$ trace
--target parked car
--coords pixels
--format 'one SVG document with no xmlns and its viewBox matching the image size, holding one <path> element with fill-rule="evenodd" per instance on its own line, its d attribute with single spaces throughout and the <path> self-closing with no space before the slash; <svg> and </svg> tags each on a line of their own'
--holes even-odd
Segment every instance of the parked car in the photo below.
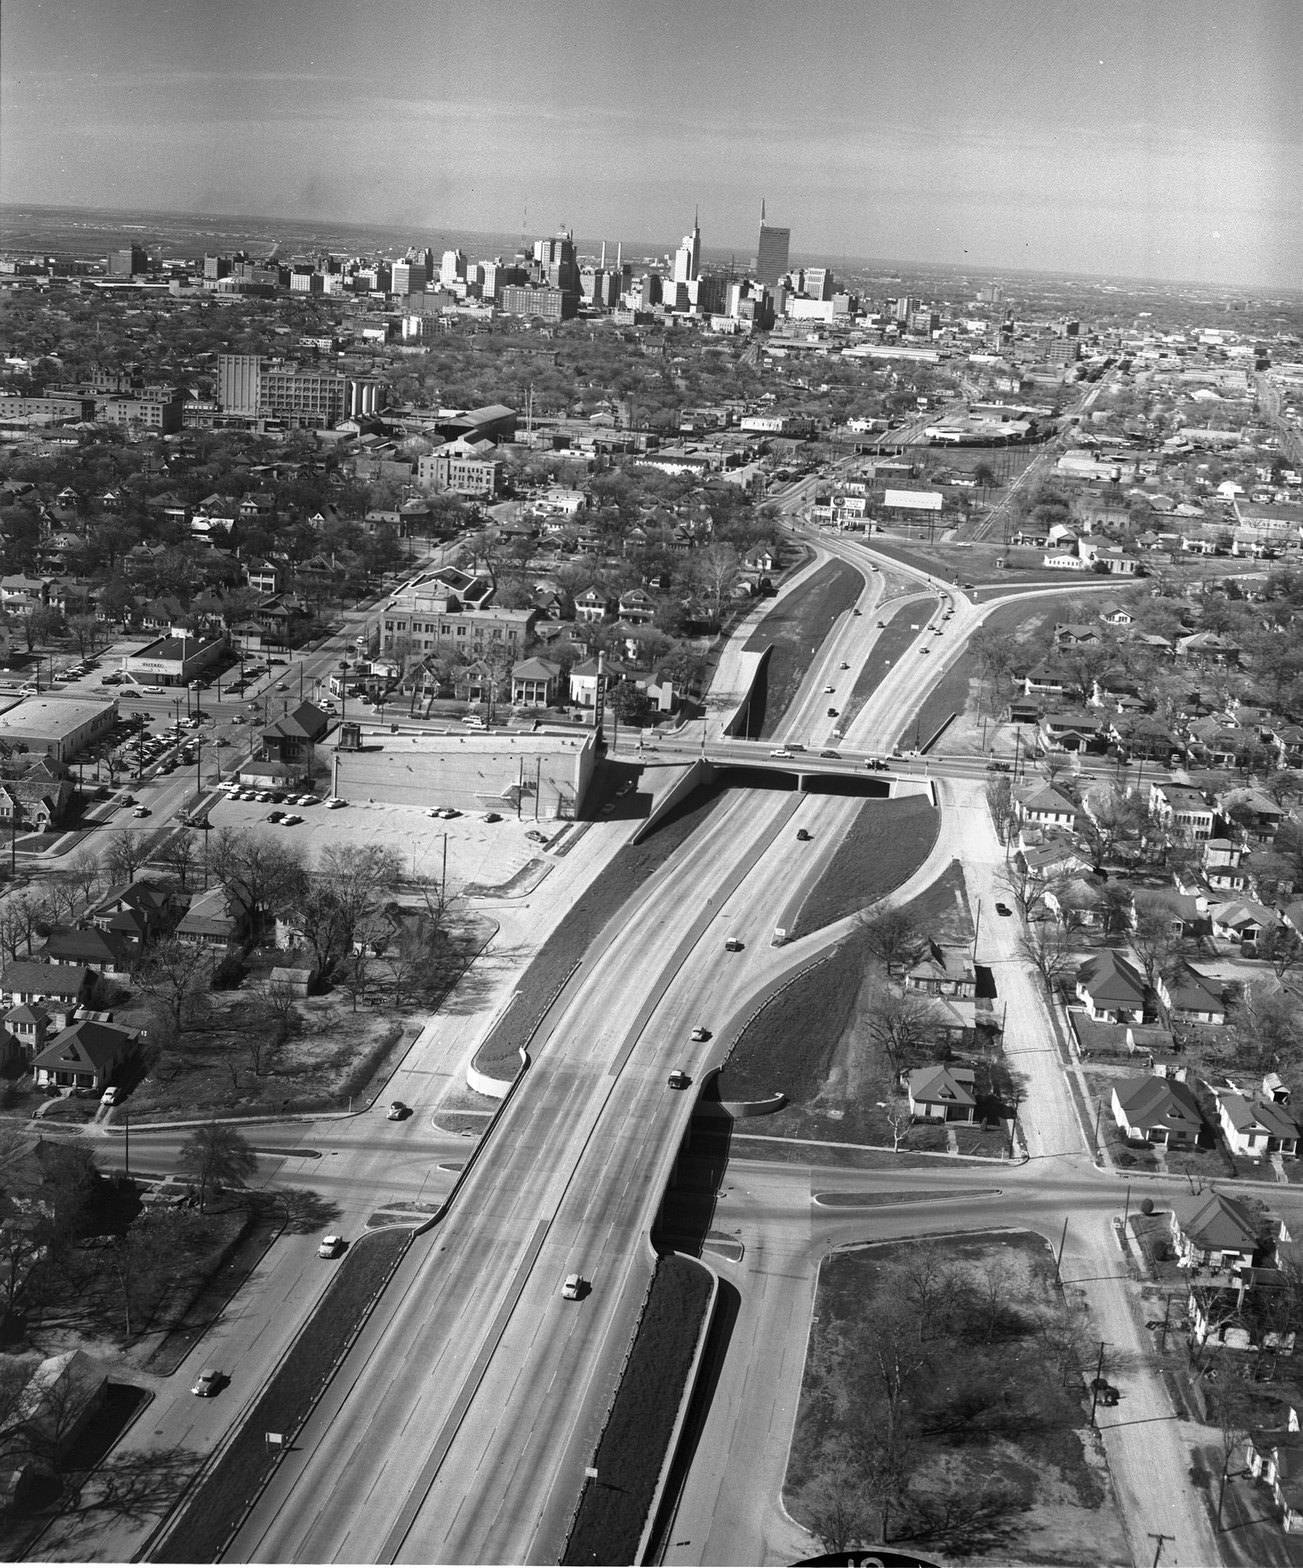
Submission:
<svg viewBox="0 0 1303 1568">
<path fill-rule="evenodd" d="M 336 809 L 343 808 L 347 803 L 344 799 L 332 796 L 326 799 L 324 803 L 328 809 Z"/>
<path fill-rule="evenodd" d="M 997 915 L 1007 917 L 1012 914 L 1011 908 L 1003 902 L 997 901 L 995 906 Z"/>
</svg>

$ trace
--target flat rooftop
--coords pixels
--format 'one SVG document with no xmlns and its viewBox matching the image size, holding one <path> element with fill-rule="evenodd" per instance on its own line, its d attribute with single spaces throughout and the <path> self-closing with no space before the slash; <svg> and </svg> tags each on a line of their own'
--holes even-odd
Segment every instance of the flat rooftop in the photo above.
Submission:
<svg viewBox="0 0 1303 1568">
<path fill-rule="evenodd" d="M 116 702 L 113 698 L 86 700 L 54 695 L 23 699 L 0 715 L 0 739 L 7 734 L 36 734 L 56 738 L 68 735 L 107 712 L 116 712 Z"/>
</svg>

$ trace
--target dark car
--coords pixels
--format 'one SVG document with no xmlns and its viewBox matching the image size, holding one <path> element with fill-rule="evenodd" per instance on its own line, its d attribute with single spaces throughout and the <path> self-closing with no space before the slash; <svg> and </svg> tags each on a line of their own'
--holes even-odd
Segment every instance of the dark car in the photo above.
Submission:
<svg viewBox="0 0 1303 1568">
<path fill-rule="evenodd" d="M 397 1100 L 390 1103 L 387 1112 L 387 1119 L 391 1121 L 403 1121 L 411 1114 L 411 1109 L 403 1102 Z"/>
<path fill-rule="evenodd" d="M 741 952 L 744 948 L 744 944 L 740 939 L 731 937 L 725 940 L 724 946 L 726 951 L 731 952 Z"/>
<path fill-rule="evenodd" d="M 691 1079 L 687 1073 L 680 1069 L 675 1069 L 668 1076 L 667 1083 L 670 1088 L 676 1090 L 683 1090 L 689 1087 L 691 1083 Z"/>
<path fill-rule="evenodd" d="M 811 835 L 807 829 L 803 828 L 798 828 L 796 835 L 798 841 L 805 842 L 810 841 Z"/>
<path fill-rule="evenodd" d="M 1007 917 L 1012 914 L 1011 908 L 1003 902 L 997 901 L 995 908 L 998 915 Z"/>
<path fill-rule="evenodd" d="M 836 749 L 827 748 L 820 751 L 820 756 L 824 758 L 840 758 L 840 753 Z"/>
</svg>

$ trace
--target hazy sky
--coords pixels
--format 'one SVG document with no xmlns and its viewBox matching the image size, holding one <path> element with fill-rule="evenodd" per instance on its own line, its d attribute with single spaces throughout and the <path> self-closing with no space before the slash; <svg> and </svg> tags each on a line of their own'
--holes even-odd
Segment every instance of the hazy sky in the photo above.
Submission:
<svg viewBox="0 0 1303 1568">
<path fill-rule="evenodd" d="M 565 223 L 581 238 L 675 243 L 699 205 L 705 245 L 752 254 L 762 195 L 772 222 L 791 226 L 793 252 L 1303 287 L 1303 0 L 473 0 L 5 0 L 0 15 L 0 200 L 377 222 L 422 230 L 458 228 L 546 233 Z"/>
</svg>

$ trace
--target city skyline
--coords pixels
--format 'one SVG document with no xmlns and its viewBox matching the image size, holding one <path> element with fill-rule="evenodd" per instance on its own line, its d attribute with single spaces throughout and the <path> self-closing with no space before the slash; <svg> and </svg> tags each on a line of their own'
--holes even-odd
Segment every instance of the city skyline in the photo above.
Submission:
<svg viewBox="0 0 1303 1568">
<path fill-rule="evenodd" d="M 1303 15 L 1285 0 L 1259 0 L 1230 12 L 1217 0 L 1159 0 L 1143 7 L 1101 0 L 1068 12 L 1023 0 L 939 0 L 921 10 L 891 1 L 747 7 L 710 3 L 693 11 L 688 38 L 677 6 L 615 4 L 596 37 L 590 11 L 564 0 L 541 7 L 489 0 L 469 30 L 449 5 L 394 0 L 364 14 L 333 13 L 328 28 L 303 0 L 266 8 L 238 0 L 216 12 L 191 0 L 73 0 L 54 8 L 16 0 L 6 5 L 0 99 L 0 200 L 321 220 L 429 229 L 552 233 L 561 225 L 614 240 L 677 235 L 699 207 L 705 249 L 755 255 L 762 195 L 770 224 L 791 229 L 793 253 L 1260 287 L 1297 286 L 1303 249 L 1303 115 L 1288 74 L 1303 51 Z"/>
</svg>

